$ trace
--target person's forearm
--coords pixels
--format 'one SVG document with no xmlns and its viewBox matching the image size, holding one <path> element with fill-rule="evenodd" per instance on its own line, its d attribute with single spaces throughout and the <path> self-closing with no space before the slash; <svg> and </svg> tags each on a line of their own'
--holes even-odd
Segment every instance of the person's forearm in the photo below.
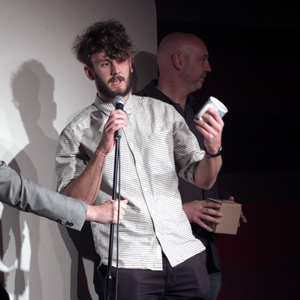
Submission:
<svg viewBox="0 0 300 300">
<path fill-rule="evenodd" d="M 203 189 L 210 189 L 213 185 L 215 182 L 222 165 L 222 160 L 221 156 L 216 157 L 212 158 L 209 158 L 205 155 L 204 157 L 198 164 L 195 168 L 194 175 L 195 185 Z"/>
<path fill-rule="evenodd" d="M 63 192 L 66 195 L 84 201 L 89 204 L 93 204 L 97 196 L 100 186 L 102 178 L 106 156 L 100 152 L 96 151 L 93 157 L 88 164 L 86 168 L 79 177 L 70 182 L 65 188 Z"/>
</svg>

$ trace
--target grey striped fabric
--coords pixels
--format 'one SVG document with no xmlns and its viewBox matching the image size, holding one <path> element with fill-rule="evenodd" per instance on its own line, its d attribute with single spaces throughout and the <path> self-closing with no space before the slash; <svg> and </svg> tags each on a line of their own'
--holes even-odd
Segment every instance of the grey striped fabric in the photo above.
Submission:
<svg viewBox="0 0 300 300">
<path fill-rule="evenodd" d="M 204 245 L 193 236 L 190 225 L 183 210 L 178 187 L 177 167 L 178 174 L 190 182 L 193 182 L 194 165 L 204 157 L 204 151 L 199 149 L 198 142 L 188 128 L 184 120 L 171 105 L 152 98 L 130 95 L 124 106 L 124 110 L 127 114 L 128 124 L 123 130 L 120 146 L 121 166 L 121 198 L 129 201 L 125 216 L 120 226 L 119 255 L 119 267 L 158 270 L 162 270 L 162 250 L 172 266 L 176 266 L 189 258 L 205 249 Z M 89 160 L 93 155 L 100 140 L 104 126 L 114 106 L 108 103 L 102 102 L 97 96 L 94 104 L 85 109 L 65 128 L 60 137 L 57 150 L 56 167 L 58 178 L 58 190 L 62 191 L 69 182 L 81 174 Z M 95 205 L 112 198 L 112 193 L 115 150 L 107 155 L 102 183 Z M 109 243 L 110 225 L 92 223 L 92 227 L 96 250 L 102 259 L 102 263 L 107 264 Z M 115 254 L 112 265 L 115 266 Z"/>
</svg>

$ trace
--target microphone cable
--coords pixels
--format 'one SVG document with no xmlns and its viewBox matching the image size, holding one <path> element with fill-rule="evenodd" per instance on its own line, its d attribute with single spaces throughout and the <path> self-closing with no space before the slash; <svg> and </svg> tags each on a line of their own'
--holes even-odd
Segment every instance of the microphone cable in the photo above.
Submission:
<svg viewBox="0 0 300 300">
<path fill-rule="evenodd" d="M 119 299 L 118 298 L 118 279 L 119 259 L 119 235 L 120 215 L 120 193 L 121 179 L 120 172 L 121 174 L 120 157 L 120 147 L 118 147 L 117 160 L 118 158 L 118 168 L 117 172 L 118 178 L 117 191 L 118 211 L 117 219 L 116 246 L 116 276 L 115 295 L 115 300 Z M 119 143 L 120 141 L 120 136 L 117 137 L 118 141 Z"/>
</svg>

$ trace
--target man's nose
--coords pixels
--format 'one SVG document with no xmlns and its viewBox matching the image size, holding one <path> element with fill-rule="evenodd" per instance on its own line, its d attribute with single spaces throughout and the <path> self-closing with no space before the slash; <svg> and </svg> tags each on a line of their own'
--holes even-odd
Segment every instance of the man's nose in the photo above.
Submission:
<svg viewBox="0 0 300 300">
<path fill-rule="evenodd" d="M 207 72 L 211 72 L 212 70 L 209 62 L 207 61 L 205 68 Z"/>
<path fill-rule="evenodd" d="M 120 73 L 120 69 L 118 64 L 117 63 L 113 63 L 115 64 L 112 64 L 112 68 L 111 71 L 112 75 L 116 75 Z"/>
</svg>

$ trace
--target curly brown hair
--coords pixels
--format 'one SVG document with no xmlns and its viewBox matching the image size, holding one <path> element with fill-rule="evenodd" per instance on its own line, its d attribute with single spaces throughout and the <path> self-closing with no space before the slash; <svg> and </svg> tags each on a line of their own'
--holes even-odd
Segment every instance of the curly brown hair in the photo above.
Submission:
<svg viewBox="0 0 300 300">
<path fill-rule="evenodd" d="M 134 48 L 127 34 L 124 26 L 120 22 L 113 20 L 109 20 L 105 21 L 100 21 L 95 23 L 90 26 L 84 31 L 82 35 L 78 35 L 75 40 L 73 47 L 73 50 L 78 60 L 91 68 L 93 68 L 92 62 L 91 58 L 93 54 L 100 52 L 104 52 L 111 59 L 115 59 L 121 62 L 133 56 L 134 52 Z"/>
</svg>

